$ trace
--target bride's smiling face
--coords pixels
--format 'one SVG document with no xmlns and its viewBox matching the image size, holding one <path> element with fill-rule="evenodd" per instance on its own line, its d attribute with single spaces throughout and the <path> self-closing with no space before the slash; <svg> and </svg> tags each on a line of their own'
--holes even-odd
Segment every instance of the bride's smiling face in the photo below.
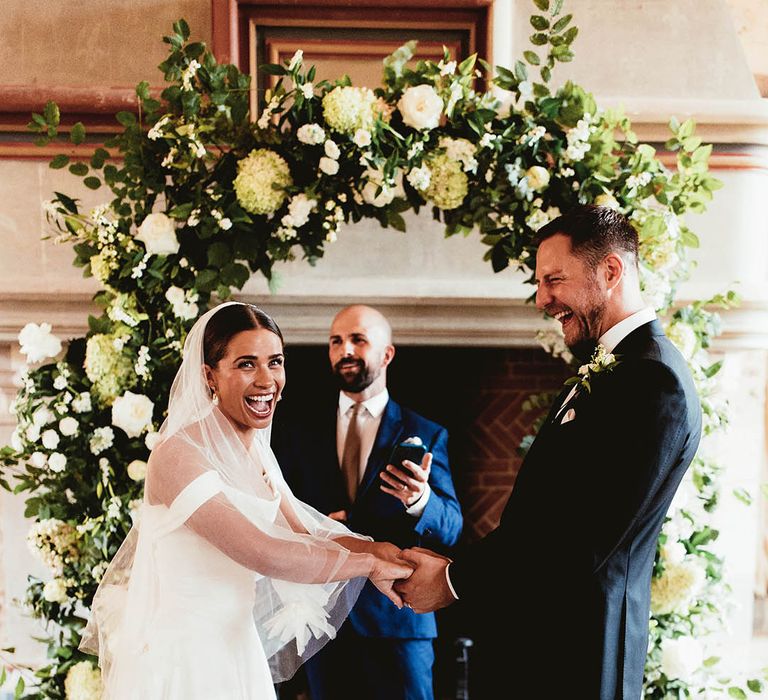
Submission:
<svg viewBox="0 0 768 700">
<path fill-rule="evenodd" d="M 206 377 L 209 385 L 215 392 L 219 400 L 218 407 L 241 434 L 252 429 L 266 428 L 271 423 L 276 405 L 285 384 L 284 356 L 281 339 L 271 331 L 263 327 L 239 332 L 230 339 L 225 353 L 214 368 L 205 364 Z"/>
</svg>

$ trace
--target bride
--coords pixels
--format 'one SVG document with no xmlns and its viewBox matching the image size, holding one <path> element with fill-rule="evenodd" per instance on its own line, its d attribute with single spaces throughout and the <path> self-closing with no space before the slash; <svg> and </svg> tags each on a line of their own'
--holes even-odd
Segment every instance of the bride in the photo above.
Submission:
<svg viewBox="0 0 768 700">
<path fill-rule="evenodd" d="M 121 700 L 218 698 L 264 700 L 276 697 L 273 684 L 291 677 L 297 667 L 335 636 L 367 578 L 399 607 L 403 602 L 392 587 L 393 580 L 410 576 L 411 569 L 398 558 L 399 548 L 360 537 L 296 499 L 287 487 L 268 443 L 273 413 L 285 383 L 283 340 L 279 328 L 267 314 L 251 305 L 229 302 L 209 311 L 196 322 L 185 341 L 183 360 L 171 390 L 167 417 L 160 431 L 161 441 L 150 457 L 141 514 L 107 571 L 97 591 L 80 649 L 99 655 L 106 698 Z"/>
</svg>

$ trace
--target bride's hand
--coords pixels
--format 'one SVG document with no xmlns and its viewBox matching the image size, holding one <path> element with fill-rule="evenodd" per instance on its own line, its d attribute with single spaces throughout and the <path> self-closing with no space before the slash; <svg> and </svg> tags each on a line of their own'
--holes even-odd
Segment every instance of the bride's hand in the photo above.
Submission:
<svg viewBox="0 0 768 700">
<path fill-rule="evenodd" d="M 395 581 L 406 579 L 412 574 L 413 568 L 408 565 L 404 562 L 398 559 L 392 560 L 381 558 L 375 554 L 373 569 L 369 575 L 369 579 L 379 591 L 393 602 L 399 609 L 403 607 L 404 602 L 401 597 L 393 588 Z M 400 550 L 392 544 L 387 546 L 397 551 L 398 555 Z M 378 545 L 389 543 L 376 543 Z M 389 550 L 391 556 L 392 549 Z"/>
<path fill-rule="evenodd" d="M 393 544 L 388 542 L 370 542 L 370 552 L 376 557 L 392 563 L 403 564 L 405 563 L 401 556 L 402 549 Z"/>
</svg>

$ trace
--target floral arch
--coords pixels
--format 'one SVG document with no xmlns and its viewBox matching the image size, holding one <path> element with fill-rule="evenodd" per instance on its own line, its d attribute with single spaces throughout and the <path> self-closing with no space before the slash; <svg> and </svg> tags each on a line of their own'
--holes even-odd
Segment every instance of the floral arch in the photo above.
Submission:
<svg viewBox="0 0 768 700">
<path fill-rule="evenodd" d="M 28 542 L 52 572 L 49 581 L 30 579 L 25 603 L 32 615 L 48 623 L 50 665 L 20 681 L 19 693 L 32 697 L 98 697 L 99 670 L 77 650 L 84 612 L 109 561 L 127 532 L 186 332 L 204 308 L 240 289 L 254 272 L 273 280 L 273 263 L 300 256 L 313 264 L 339 236 L 342 224 L 374 217 L 383 226 L 405 231 L 403 212 L 429 206 L 449 235 L 480 235 L 494 272 L 511 265 L 530 274 L 536 229 L 575 203 L 615 206 L 629 216 L 640 235 L 642 282 L 646 296 L 665 320 L 667 332 L 689 360 L 701 392 L 707 435 L 726 422 L 728 416 L 710 399 L 719 365 L 709 361 L 705 350 L 718 331 L 717 316 L 705 307 L 735 303 L 732 293 L 675 310 L 675 289 L 689 273 L 686 251 L 698 243 L 682 216 L 703 210 L 720 183 L 707 172 L 711 146 L 702 145 L 691 122 L 673 122 L 665 149 L 677 154 L 677 167 L 667 169 L 651 146 L 637 143 L 629 122 L 620 112 L 599 110 L 593 97 L 578 85 L 549 86 L 555 63 L 569 61 L 578 31 L 559 0 L 534 0 L 530 46 L 512 69 L 491 66 L 473 56 L 457 64 L 446 51 L 443 60 L 412 63 L 415 43 L 407 43 L 384 61 L 383 84 L 374 90 L 352 86 L 348 78 L 316 81 L 315 69 L 305 67 L 300 50 L 287 64 L 262 67 L 278 79 L 255 122 L 248 111 L 250 78 L 231 65 L 219 65 L 203 43 L 191 42 L 188 25 L 180 19 L 165 40 L 171 50 L 161 66 L 168 84 L 158 100 L 144 81 L 137 86 L 138 111 L 117 114 L 123 130 L 83 162 L 56 155 L 50 167 L 67 168 L 90 189 L 110 188 L 112 201 L 83 213 L 75 199 L 57 192 L 46 209 L 57 240 L 74 243 L 75 263 L 103 284 L 95 299 L 105 311 L 89 320 L 89 334 L 63 346 L 47 325 L 28 324 L 18 338 L 30 366 L 13 407 L 19 423 L 10 446 L 3 448 L 1 486 L 26 494 L 26 514 L 35 519 Z M 717 676 L 714 662 L 697 658 L 692 638 L 721 620 L 722 561 L 706 547 L 717 536 L 707 518 L 717 502 L 717 466 L 699 456 L 690 471 L 691 504 L 673 508 L 661 535 L 653 583 L 653 615 L 646 678 L 646 698 L 661 698 L 712 691 L 758 691 L 759 680 L 733 684 Z M 29 124 L 46 144 L 58 136 L 59 111 L 53 102 Z M 85 128 L 77 123 L 69 136 L 75 144 L 85 141 Z M 484 72 L 491 90 L 479 94 L 472 86 Z M 563 350 L 545 338 L 555 354 Z"/>
</svg>

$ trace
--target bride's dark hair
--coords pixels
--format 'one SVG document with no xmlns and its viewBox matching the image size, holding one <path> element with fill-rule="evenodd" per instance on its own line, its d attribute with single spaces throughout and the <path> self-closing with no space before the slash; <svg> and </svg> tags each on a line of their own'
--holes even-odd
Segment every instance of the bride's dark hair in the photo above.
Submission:
<svg viewBox="0 0 768 700">
<path fill-rule="evenodd" d="M 275 321 L 267 314 L 257 307 L 247 304 L 233 304 L 224 307 L 218 311 L 209 319 L 205 329 L 203 344 L 204 363 L 211 367 L 216 367 L 218 363 L 226 353 L 229 342 L 234 336 L 243 331 L 262 328 L 271 332 L 279 337 L 283 346 L 284 340 L 281 332 Z"/>
</svg>

